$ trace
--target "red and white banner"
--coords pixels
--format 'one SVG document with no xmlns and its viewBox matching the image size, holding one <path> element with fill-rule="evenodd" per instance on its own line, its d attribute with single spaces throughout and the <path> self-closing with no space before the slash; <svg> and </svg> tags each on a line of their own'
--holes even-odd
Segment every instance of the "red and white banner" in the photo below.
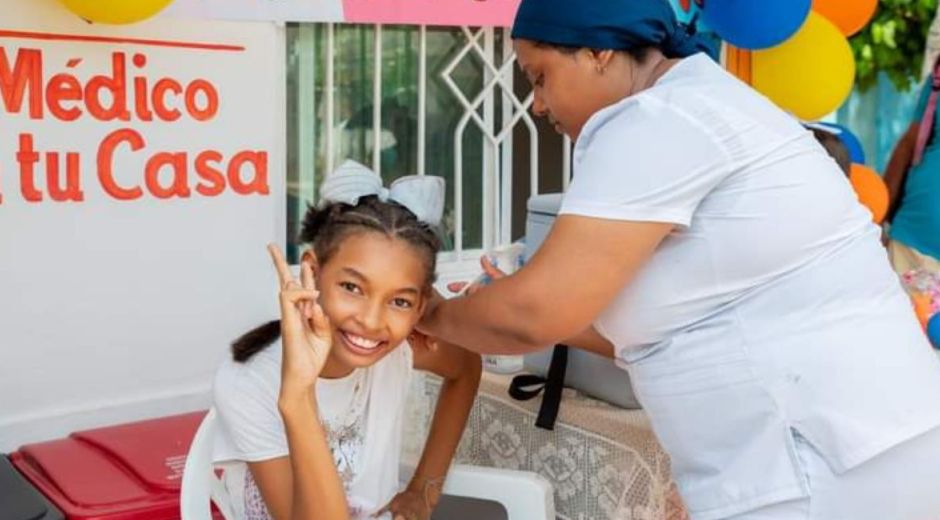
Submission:
<svg viewBox="0 0 940 520">
<path fill-rule="evenodd" d="M 0 29 L 0 332 L 5 359 L 0 384 L 0 420 L 0 451 L 14 447 L 37 423 L 72 429 L 127 417 L 107 411 L 124 407 L 138 414 L 152 413 L 143 403 L 201 395 L 233 336 L 274 315 L 273 282 L 263 245 L 284 239 L 284 34 L 276 25 L 157 19 L 134 26 L 110 27 L 85 23 L 52 0 L 4 0 Z"/>
</svg>

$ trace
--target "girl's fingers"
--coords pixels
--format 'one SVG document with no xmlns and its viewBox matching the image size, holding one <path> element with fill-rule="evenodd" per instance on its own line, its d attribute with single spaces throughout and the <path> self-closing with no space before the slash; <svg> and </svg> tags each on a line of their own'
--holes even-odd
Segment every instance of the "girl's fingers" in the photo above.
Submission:
<svg viewBox="0 0 940 520">
<path fill-rule="evenodd" d="M 438 340 L 417 331 L 414 331 L 406 338 L 413 349 L 418 349 L 430 352 L 435 352 L 439 350 L 439 345 Z"/>
<path fill-rule="evenodd" d="M 301 302 L 308 302 L 312 301 L 315 302 L 319 295 L 318 291 L 314 290 L 299 288 L 291 288 L 281 291 L 281 299 L 283 303 L 286 303 L 296 305 Z"/>
<path fill-rule="evenodd" d="M 304 289 L 316 289 L 313 272 L 311 266 L 306 262 L 301 262 L 301 283 Z M 305 318 L 309 320 L 313 315 L 312 308 L 313 302 L 305 302 L 302 309 Z"/>
<path fill-rule="evenodd" d="M 311 266 L 306 262 L 301 262 L 301 278 L 302 286 L 306 289 L 316 289 L 315 280 Z"/>
<path fill-rule="evenodd" d="M 281 287 L 285 287 L 290 281 L 293 281 L 293 276 L 287 263 L 279 247 L 273 244 L 269 244 L 267 248 L 277 272 Z"/>
<path fill-rule="evenodd" d="M 323 338 L 328 338 L 331 334 L 330 323 L 323 310 L 319 304 L 314 303 L 313 306 L 311 321 L 313 327 L 313 331 L 316 336 Z"/>
</svg>

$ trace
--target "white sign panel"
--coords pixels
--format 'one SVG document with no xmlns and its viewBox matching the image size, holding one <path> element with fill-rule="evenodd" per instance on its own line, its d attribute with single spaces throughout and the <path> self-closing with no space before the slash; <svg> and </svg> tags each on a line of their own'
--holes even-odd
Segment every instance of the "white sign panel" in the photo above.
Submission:
<svg viewBox="0 0 940 520">
<path fill-rule="evenodd" d="M 0 336 L 0 452 L 22 443 L 93 425 L 205 405 L 212 374 L 234 336 L 274 315 L 274 283 L 263 245 L 284 239 L 284 77 L 283 32 L 271 24 L 158 20 L 123 28 L 86 24 L 51 0 L 5 0 L 0 26 Z"/>
<path fill-rule="evenodd" d="M 166 15 L 217 19 L 268 21 L 345 22 L 343 0 L 176 0 L 166 11 Z"/>
</svg>

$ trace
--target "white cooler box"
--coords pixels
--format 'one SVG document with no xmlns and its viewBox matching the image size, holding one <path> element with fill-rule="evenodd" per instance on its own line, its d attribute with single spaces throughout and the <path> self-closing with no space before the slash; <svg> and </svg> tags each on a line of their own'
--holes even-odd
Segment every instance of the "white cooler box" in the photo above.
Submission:
<svg viewBox="0 0 940 520">
<path fill-rule="evenodd" d="M 613 361 L 586 351 L 570 348 L 568 354 L 567 369 L 565 375 L 565 385 L 581 391 L 589 395 L 628 409 L 640 408 L 633 391 L 628 373 L 615 366 Z M 560 209 L 562 194 L 546 194 L 532 197 L 528 200 L 525 245 L 525 260 L 529 259 L 544 240 Z M 524 365 L 527 371 L 543 376 L 547 374 L 552 357 L 552 347 L 538 352 L 525 355 Z"/>
</svg>

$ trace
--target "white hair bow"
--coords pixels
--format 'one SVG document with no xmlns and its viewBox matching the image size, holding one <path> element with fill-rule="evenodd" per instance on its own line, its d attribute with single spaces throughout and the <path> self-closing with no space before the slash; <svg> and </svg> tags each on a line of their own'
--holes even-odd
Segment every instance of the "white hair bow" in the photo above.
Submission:
<svg viewBox="0 0 940 520">
<path fill-rule="evenodd" d="M 355 206 L 363 196 L 376 196 L 383 201 L 393 201 L 403 206 L 413 213 L 420 221 L 436 227 L 441 223 L 444 207 L 445 183 L 443 178 L 435 176 L 407 176 L 396 179 L 388 189 L 384 187 L 380 176 L 366 166 L 348 159 L 323 181 L 320 190 L 321 202 L 326 203 L 343 203 Z"/>
</svg>

